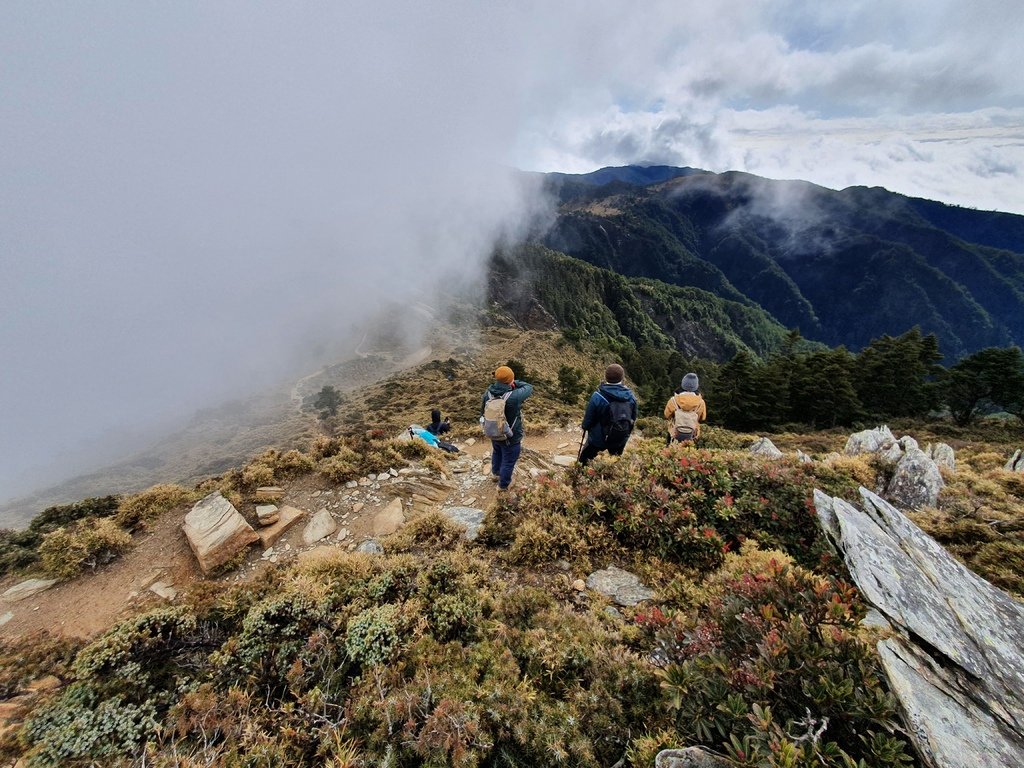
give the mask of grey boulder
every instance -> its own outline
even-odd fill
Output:
[[[940,492],[945,484],[936,463],[918,448],[910,447],[896,465],[895,471],[886,488],[886,495],[893,501],[906,508],[916,509],[923,506],[935,506]]]

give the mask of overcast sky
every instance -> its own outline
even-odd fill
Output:
[[[810,180],[831,187],[867,185],[979,208],[1024,213],[1024,61],[1020,52],[1024,3],[1013,1],[728,2],[416,3],[19,2],[5,0],[0,15],[0,500],[25,491],[54,457],[154,420],[172,423],[196,408],[301,373],[316,349],[343,343],[354,321],[450,272],[473,276],[497,233],[515,230],[538,200],[510,174],[512,168],[585,172],[605,165],[660,163]]]

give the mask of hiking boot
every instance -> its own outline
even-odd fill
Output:
[[[495,474],[490,474],[489,477],[490,481],[496,484],[498,483],[500,479],[499,475]]]

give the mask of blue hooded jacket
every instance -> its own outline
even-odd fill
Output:
[[[638,408],[635,396],[631,390],[622,383],[602,383],[592,395],[588,403],[581,426],[588,434],[588,443],[596,448],[605,448],[605,441],[603,423],[608,413],[610,401],[621,401],[632,402],[632,420],[636,421],[638,414]]]

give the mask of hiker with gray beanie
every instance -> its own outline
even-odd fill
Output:
[[[624,383],[624,368],[618,364],[611,364],[606,368],[604,381],[592,395],[588,403],[581,426],[587,434],[586,443],[582,448],[578,459],[579,463],[585,465],[601,451],[606,450],[612,455],[621,455],[631,433],[638,414],[637,400],[634,394]]]
[[[699,380],[697,374],[692,372],[686,374],[682,379],[680,387],[666,405],[664,412],[664,416],[668,423],[668,443],[674,442],[692,442],[698,440],[700,433],[700,423],[706,421],[707,413],[705,401],[699,393]]]

